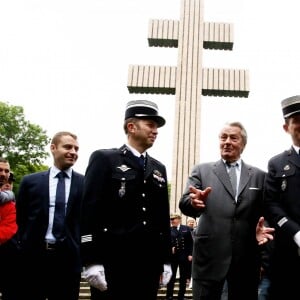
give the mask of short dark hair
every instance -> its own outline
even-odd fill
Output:
[[[128,129],[127,127],[128,123],[136,123],[141,119],[135,118],[131,117],[133,118],[129,118],[124,121],[123,130],[124,128],[125,134],[128,134]]]
[[[61,132],[57,132],[53,137],[51,141],[51,144],[57,145],[59,142],[62,136],[66,136],[68,135],[72,137],[73,139],[77,140],[77,136],[75,134],[68,131],[59,131]]]

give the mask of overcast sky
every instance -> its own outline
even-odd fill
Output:
[[[128,65],[133,64],[177,65],[177,49],[167,48],[149,48],[147,41],[149,19],[180,19],[180,0],[10,0],[0,2],[0,101],[24,107],[26,119],[41,126],[50,137],[57,131],[70,130],[78,135],[80,145],[79,158],[74,170],[84,173],[90,153],[98,148],[119,147],[126,141],[122,126],[125,106],[128,101],[134,99],[147,99],[155,101],[167,122],[159,131],[158,139],[149,153],[167,165],[169,178],[171,176],[175,96],[169,96],[129,94],[127,87]],[[245,161],[266,170],[268,158],[290,147],[290,138],[282,129],[283,122],[280,103],[282,99],[300,93],[299,0],[274,1],[268,0],[204,0],[204,21],[234,23],[234,45],[232,51],[204,50],[203,67],[248,69],[250,73],[250,98],[238,98],[202,97],[201,134],[201,146],[200,161],[210,161],[219,159],[218,132],[225,121],[240,120],[246,127],[249,137],[248,144],[243,155]]]

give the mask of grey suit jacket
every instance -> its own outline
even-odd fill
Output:
[[[254,280],[259,269],[259,249],[256,239],[256,226],[259,218],[262,214],[263,196],[263,191],[265,172],[255,167],[246,164],[242,161],[239,187],[238,191],[237,202],[235,199],[229,177],[225,165],[222,160],[216,162],[199,164],[194,167],[187,182],[186,188],[179,203],[179,207],[183,214],[194,217],[199,217],[198,225],[195,231],[193,261],[193,278],[201,278],[205,280],[221,280],[225,278],[231,264],[234,264],[240,271],[240,276],[253,274]],[[190,203],[189,190],[190,185],[202,190],[209,186],[213,189],[208,196],[205,209],[195,210]]]

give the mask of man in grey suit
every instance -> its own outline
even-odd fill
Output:
[[[192,269],[193,287],[193,300],[220,300],[224,283],[227,282],[228,292],[228,300],[257,300],[260,263],[260,252],[259,245],[265,243],[268,239],[272,239],[272,229],[263,227],[262,207],[265,172],[247,164],[240,158],[247,142],[247,132],[240,122],[226,123],[219,134],[219,140],[221,159],[215,162],[197,164],[193,169],[187,181],[187,185],[179,204],[179,208],[185,215],[199,218],[197,227],[194,234],[193,265]],[[232,185],[229,174],[231,168],[233,168],[235,180]]]
[[[22,178],[17,198],[17,222],[19,227],[18,234],[22,263],[17,271],[21,273],[20,281],[16,288],[21,290],[22,299],[43,300],[78,300],[81,275],[80,240],[80,227],[79,222],[80,218],[84,175],[75,172],[72,168],[78,158],[79,147],[76,134],[64,131],[56,133],[52,139],[50,147],[54,162],[52,167],[48,170],[27,175]],[[65,185],[65,189],[61,194],[63,198],[62,207],[62,229],[60,237],[54,230],[56,224],[56,214],[58,207],[57,201],[59,174],[63,174],[62,180]]]

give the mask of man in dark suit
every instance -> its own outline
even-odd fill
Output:
[[[247,164],[240,158],[247,142],[247,132],[240,122],[226,123],[219,135],[219,140],[221,159],[215,162],[198,164],[194,167],[188,180],[186,188],[179,204],[181,211],[186,215],[199,218],[197,227],[194,233],[194,241],[192,275],[193,279],[193,300],[220,300],[225,279],[228,287],[228,300],[257,300],[260,263],[259,245],[265,242],[273,237],[268,233],[273,229],[264,228],[263,223],[264,219],[260,217],[262,212],[265,172]],[[233,164],[236,180],[231,183],[229,175],[231,166],[226,164]]]
[[[18,235],[23,263],[18,271],[22,272],[21,283],[22,299],[43,300],[78,300],[81,275],[80,244],[80,222],[81,204],[84,176],[71,169],[78,158],[79,147],[76,134],[68,132],[57,132],[51,142],[50,149],[55,163],[49,170],[24,176],[21,181],[17,198],[17,222],[19,227]],[[53,230],[56,225],[57,204],[55,199],[58,193],[56,190],[59,180],[57,176],[62,171],[64,175],[62,181],[65,185],[65,189],[62,194],[63,199],[62,210],[65,216],[61,216],[63,222],[62,233],[59,237]]]
[[[167,286],[166,299],[171,300],[173,299],[175,281],[178,268],[179,268],[179,288],[177,300],[184,300],[184,296],[186,291],[187,280],[190,279],[190,263],[192,259],[193,241],[192,233],[190,227],[186,225],[181,224],[181,218],[180,214],[174,214],[176,213],[170,215],[171,225],[172,254],[171,268],[172,266],[172,276],[170,281]]]
[[[300,95],[286,98],[281,102],[284,121],[283,130],[291,136],[292,144],[291,148],[271,158],[268,163],[268,170],[266,178],[265,191],[266,217],[271,226],[275,227],[275,233],[273,253],[270,263],[270,280],[271,284],[270,289],[270,300],[275,300],[284,299],[295,300],[300,298],[299,287],[299,276],[297,276],[300,268],[300,188]]]
[[[125,114],[124,129],[127,136],[127,143],[118,149],[110,149],[98,150],[92,153],[86,170],[83,200],[82,227],[82,250],[83,262],[86,269],[84,275],[91,286],[101,290],[97,293],[92,289],[92,299],[102,299],[103,294],[107,294],[105,299],[121,300],[125,299],[138,300],[156,300],[161,274],[171,274],[170,258],[171,254],[170,221],[167,178],[165,166],[160,162],[149,155],[146,150],[154,145],[158,132],[158,128],[165,124],[165,119],[158,115],[158,109],[155,103],[145,100],[137,100],[128,102]],[[169,276],[163,276],[166,285]],[[144,160],[140,160],[140,155],[144,155]]]

